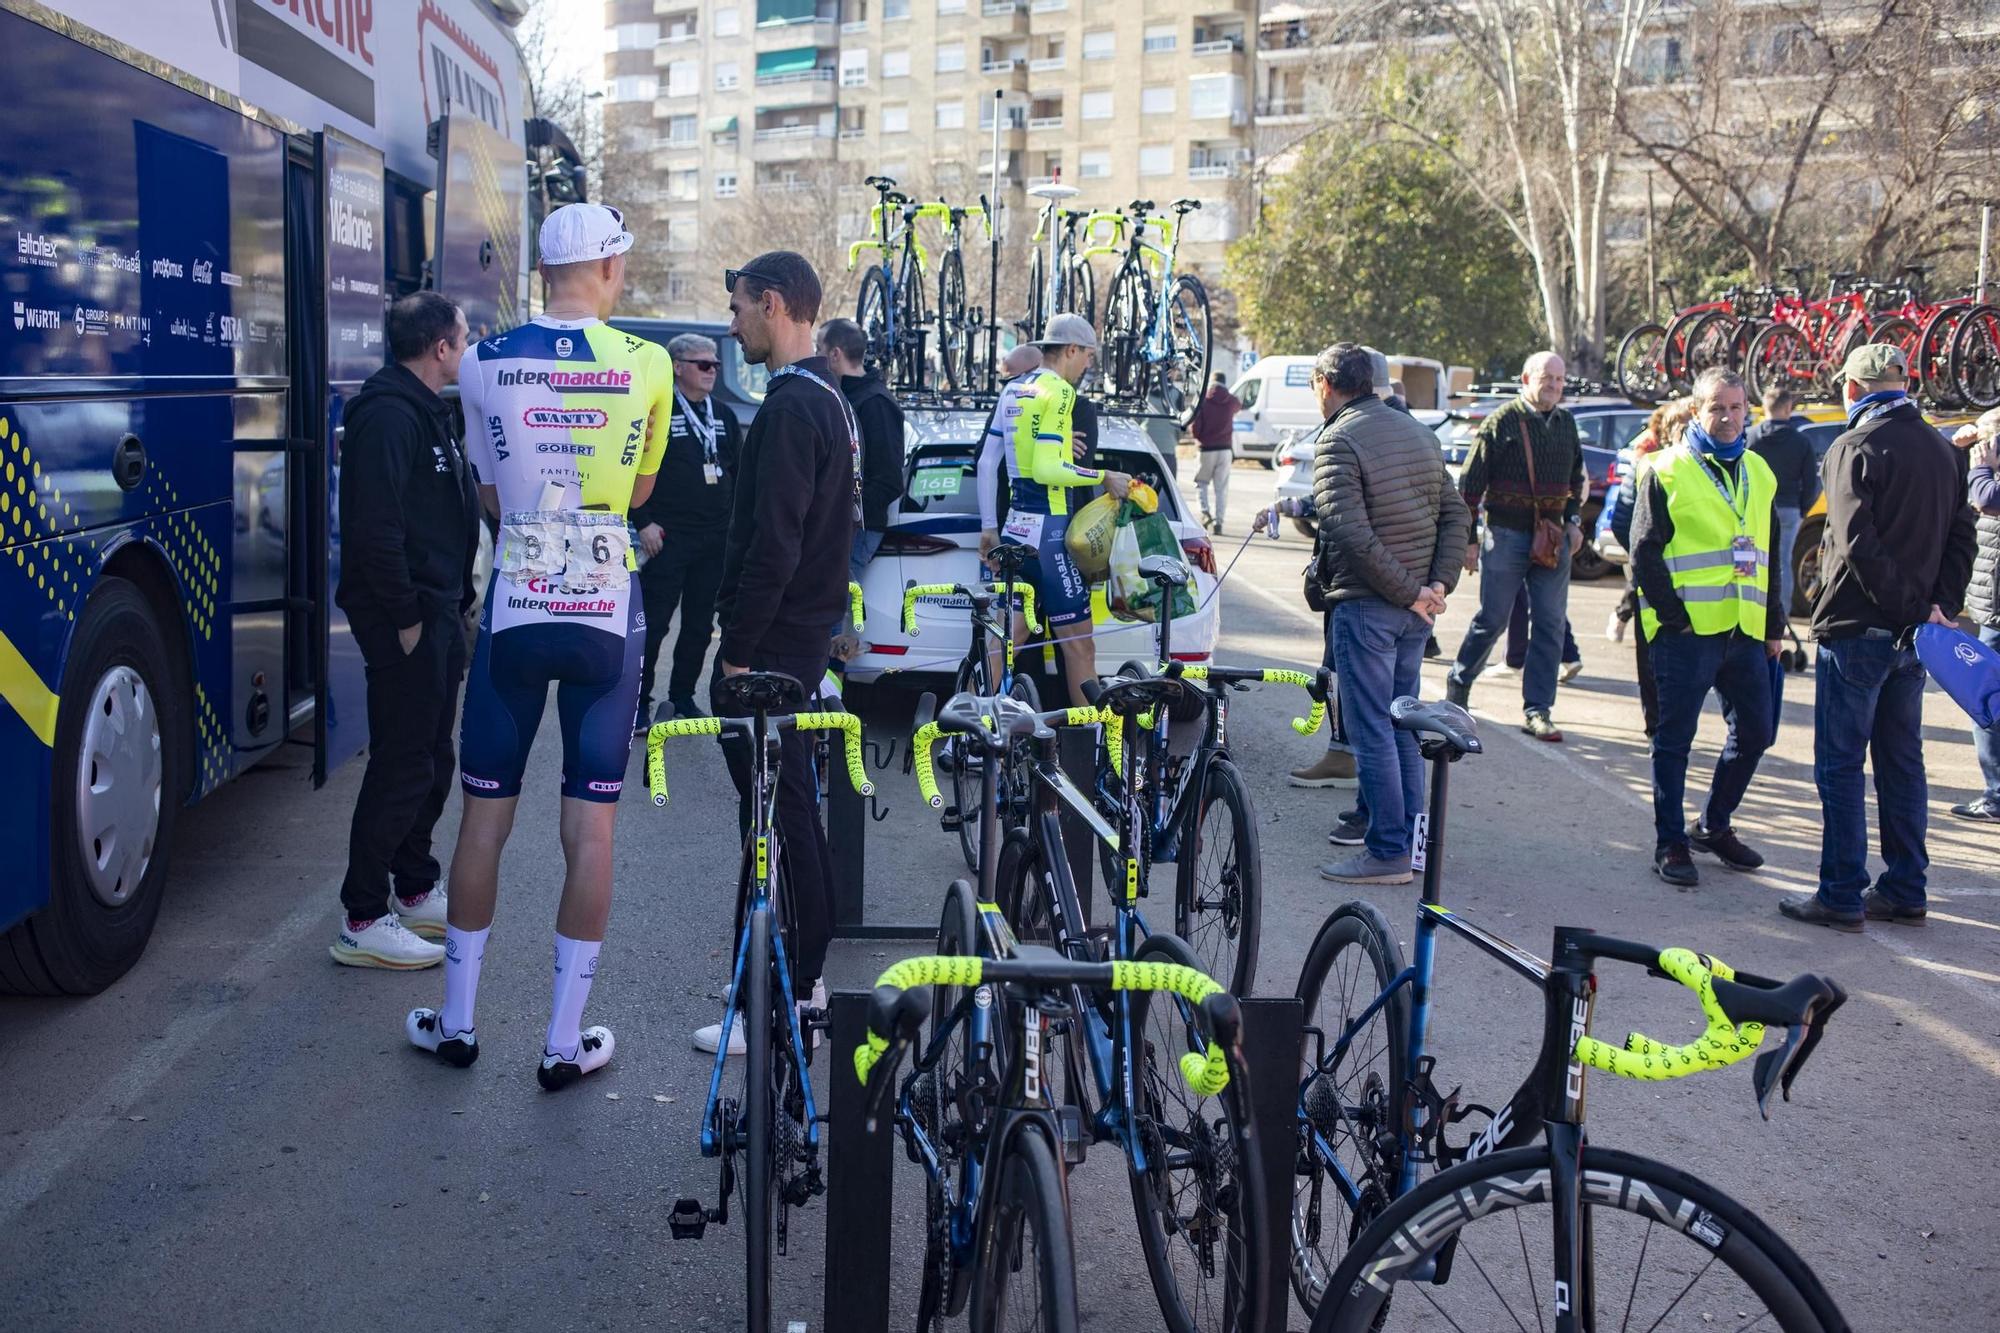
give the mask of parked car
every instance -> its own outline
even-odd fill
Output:
[[[768,376],[764,365],[745,362],[739,342],[727,335],[727,324],[709,322],[620,316],[608,321],[612,327],[664,346],[676,335],[686,332],[697,333],[712,339],[718,346],[721,365],[713,394],[717,403],[728,406],[737,416],[740,424],[746,431],[763,399]]]
[[[891,682],[914,689],[947,690],[971,639],[967,605],[962,597],[923,598],[915,608],[918,637],[905,635],[900,621],[903,589],[917,584],[970,583],[979,580],[979,508],[975,485],[976,458],[989,415],[983,410],[906,408],[905,486],[881,548],[862,578],[866,622],[860,654],[848,665],[850,683]],[[1127,472],[1154,487],[1194,574],[1196,613],[1173,622],[1173,658],[1190,663],[1210,662],[1219,635],[1220,613],[1213,550],[1139,421],[1103,413],[1099,425],[1099,446],[1088,465]],[[1111,614],[1100,587],[1092,595],[1098,672],[1108,675],[1129,659],[1157,659],[1157,630],[1151,623],[1121,621]]]

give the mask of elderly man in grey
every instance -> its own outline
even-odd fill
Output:
[[[667,446],[651,498],[631,512],[643,559],[639,578],[646,622],[643,674],[635,730],[642,730],[654,720],[651,704],[657,658],[677,610],[682,624],[674,649],[667,695],[673,717],[700,716],[695,694],[711,638],[742,431],[733,411],[713,399],[721,362],[716,342],[696,333],[682,333],[667,343],[675,374],[675,400]]]

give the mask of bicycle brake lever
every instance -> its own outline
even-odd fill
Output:
[[[1822,1006],[1816,1007],[1804,1024],[1788,1026],[1785,1040],[1778,1049],[1760,1054],[1753,1065],[1753,1082],[1761,1117],[1769,1121],[1768,1096],[1775,1085],[1780,1089],[1783,1100],[1789,1101],[1792,1084],[1821,1039],[1831,1015],[1846,1001],[1847,993],[1838,984],[1828,980],[1834,998]]]
[[[912,1042],[908,1039],[899,1038],[892,1042],[873,1072],[869,1086],[865,1109],[865,1131],[871,1135],[877,1131],[882,1107],[891,1089],[895,1086],[896,1076]]]

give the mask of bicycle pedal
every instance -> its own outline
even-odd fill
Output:
[[[675,1201],[670,1211],[668,1220],[671,1237],[675,1239],[702,1239],[711,1214],[693,1197],[681,1197]]]
[[[1076,1166],[1082,1164],[1087,1157],[1088,1143],[1084,1134],[1080,1108],[1073,1105],[1064,1105],[1054,1108],[1060,1138],[1063,1159],[1066,1166]]]
[[[953,832],[958,831],[963,825],[964,821],[956,806],[947,805],[940,816],[940,826],[944,831]]]

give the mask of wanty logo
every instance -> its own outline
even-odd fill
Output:
[[[526,410],[523,415],[524,424],[532,428],[571,429],[598,429],[606,426],[608,418],[604,411],[597,409],[574,409],[550,407],[534,407]]]
[[[179,279],[184,277],[184,269],[181,264],[168,258],[160,257],[153,261],[151,267],[151,276],[155,278],[170,278]]]
[[[63,323],[62,313],[59,309],[28,307],[21,301],[14,301],[13,306],[13,323],[17,330],[32,329],[44,331],[59,331]]]
[[[56,238],[30,232],[17,232],[17,255],[27,263],[43,267],[55,267],[58,257],[58,242]]]

